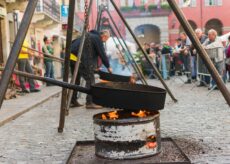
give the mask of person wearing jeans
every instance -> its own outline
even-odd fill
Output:
[[[33,71],[29,62],[29,56],[30,52],[28,51],[29,43],[25,40],[23,44],[23,46],[20,52],[18,59],[18,70],[23,72],[27,72],[28,73],[33,74]],[[38,92],[41,91],[35,88],[35,83],[33,79],[28,79],[30,90],[27,90],[25,84],[25,77],[19,76],[20,87],[21,87],[23,93],[36,92]]]
[[[203,44],[204,48],[207,50],[209,55],[219,74],[223,79],[224,82],[224,74],[225,68],[224,70],[225,62],[224,64],[225,57],[224,52],[224,48],[221,40],[218,38],[217,33],[214,29],[212,29],[208,31],[208,38]],[[216,82],[212,79],[209,89],[213,89],[217,88],[216,86]]]
[[[189,84],[191,83],[191,54],[190,52],[191,42],[185,32],[181,32],[180,34],[181,44],[180,52],[183,56],[183,61],[185,74],[187,75],[187,81],[184,83]]]
[[[54,71],[53,60],[48,56],[46,56],[46,54],[49,55],[53,55],[54,53],[54,51],[51,44],[50,43],[49,39],[45,36],[43,40],[44,42],[44,47],[43,45],[42,50],[45,55],[43,55],[47,58],[44,59],[45,68],[45,72],[44,76],[49,78],[53,78],[54,80]],[[47,84],[47,86],[50,86],[50,84]]]

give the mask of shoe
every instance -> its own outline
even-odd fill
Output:
[[[102,109],[103,107],[102,106],[91,103],[92,104],[87,104],[86,107],[86,109]]]
[[[187,84],[191,84],[191,80],[188,80],[184,83]]]
[[[198,86],[197,84],[197,87],[202,87],[206,86],[202,83],[201,82]]]
[[[40,92],[40,90],[38,89],[31,89],[30,92]]]
[[[26,89],[24,89],[20,92],[23,93],[30,93],[30,91]]]
[[[75,107],[79,107],[84,106],[77,101],[73,102],[71,102],[70,106],[71,108]]]
[[[212,86],[207,89],[209,90],[218,90],[218,87],[216,86]]]

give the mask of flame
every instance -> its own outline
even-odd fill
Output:
[[[157,147],[157,143],[155,142],[147,142],[146,144],[147,148],[151,149],[155,149]]]
[[[109,119],[114,120],[118,119],[119,117],[117,111],[112,112],[108,113],[108,115]]]
[[[104,80],[100,79],[100,83],[108,83],[109,81]]]
[[[104,114],[101,115],[102,120],[108,120],[106,119],[115,120],[119,118],[118,112],[116,111],[112,111],[114,112],[111,112]],[[131,116],[142,118],[146,117],[151,114],[149,113],[151,112],[149,112],[145,110],[141,110],[137,113],[133,112],[132,111]]]
[[[145,111],[146,110],[141,110],[137,113],[133,112],[130,114],[133,116],[142,118],[147,117],[147,115],[150,113]]]
[[[102,120],[106,120],[107,118],[105,114],[102,114]]]

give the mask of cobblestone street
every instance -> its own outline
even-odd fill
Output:
[[[175,105],[169,97],[167,97],[166,109],[161,112],[161,131],[163,137],[172,137],[189,157],[193,163],[230,164],[230,111],[228,106],[219,91],[214,91],[207,97],[207,88],[196,88],[192,89],[193,85],[183,85],[178,79],[174,81],[168,81],[169,86],[172,90],[179,102]],[[60,100],[60,96],[51,99],[45,103],[24,114],[17,119],[0,127],[0,163],[20,164],[24,163],[33,164],[47,163],[48,164],[65,163],[68,158],[73,147],[77,140],[93,140],[92,116],[96,113],[101,112],[106,110],[101,110],[71,109],[70,114],[66,119],[65,129],[63,134],[56,133],[59,120]],[[160,86],[158,81],[151,81],[152,84]]]

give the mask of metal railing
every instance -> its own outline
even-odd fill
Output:
[[[207,68],[202,60],[198,54],[197,59],[197,73],[198,75],[211,76]],[[215,48],[211,49],[206,49],[206,51],[208,54],[210,58],[215,65],[216,61],[216,57],[217,59],[219,55],[217,54],[222,52],[220,51],[223,51],[223,48]],[[225,54],[223,53],[222,53],[223,55]],[[224,60],[224,55],[223,58]]]
[[[39,0],[38,4],[37,2],[36,12],[38,13],[42,13],[40,12],[47,14],[49,16],[53,19],[57,21],[60,21],[60,5],[54,0]]]

